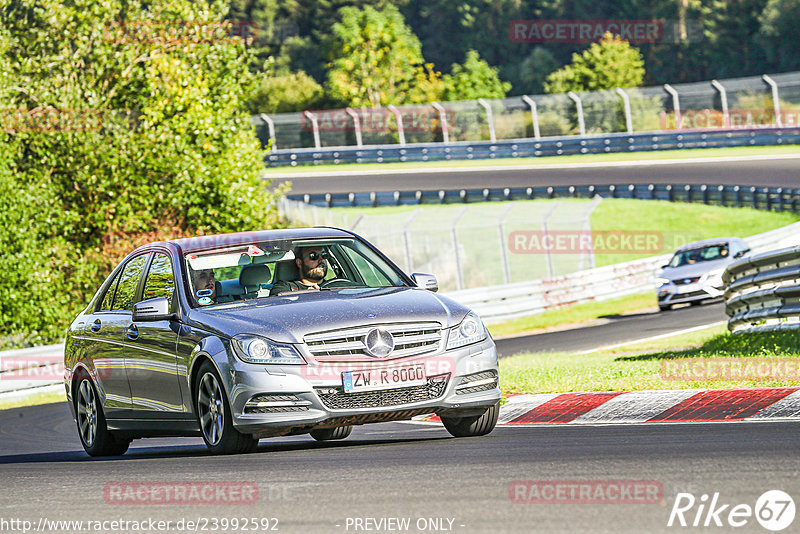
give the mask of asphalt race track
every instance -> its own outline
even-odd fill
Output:
[[[495,340],[500,357],[506,357],[521,352],[560,352],[583,351],[610,345],[662,335],[693,327],[727,320],[722,301],[698,306],[685,306],[665,312],[654,312],[608,317],[608,323],[580,328]]]
[[[321,445],[304,436],[262,440],[257,454],[221,457],[209,456],[198,438],[138,440],[124,457],[93,461],[82,450],[65,404],[54,404],[0,412],[0,520],[18,519],[31,521],[35,527],[42,517],[49,520],[187,520],[233,518],[277,518],[280,532],[357,532],[355,519],[410,518],[409,532],[432,532],[430,518],[456,532],[667,532],[686,529],[666,526],[678,492],[691,493],[696,499],[719,492],[719,503],[753,505],[766,490],[778,489],[800,497],[799,459],[800,423],[751,423],[498,427],[490,436],[453,439],[437,424],[382,424],[356,428],[348,440]],[[565,501],[554,504],[513,503],[508,492],[513,481],[537,481],[540,485],[586,481],[645,481],[662,489],[656,504],[608,502],[601,504],[582,504]],[[256,503],[177,504],[120,504],[105,488],[128,483],[228,482],[258,485]],[[765,532],[752,516],[741,532]],[[698,506],[685,514],[691,524]],[[733,530],[726,525],[713,531],[726,532]]]
[[[296,176],[274,179],[274,186],[287,179],[293,183],[291,193],[338,193],[375,191],[456,189],[572,185],[643,184],[694,184],[787,187],[796,188],[800,182],[800,161],[796,159],[757,160],[749,161],[709,162],[699,159],[695,161],[669,164],[627,166],[573,165],[552,169],[498,167],[491,170],[471,170],[466,168],[453,172],[428,171],[423,169],[413,173],[393,173],[389,170],[381,174],[313,177]],[[308,171],[313,171],[313,167],[308,167]]]

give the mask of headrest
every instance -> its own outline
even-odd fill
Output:
[[[275,274],[275,282],[282,281],[291,281],[298,280],[301,278],[299,270],[294,259],[290,260],[281,260],[276,263]]]
[[[269,284],[271,280],[271,273],[268,266],[265,264],[251,264],[243,267],[240,273],[239,280],[239,284],[243,286],[253,286],[263,284]]]

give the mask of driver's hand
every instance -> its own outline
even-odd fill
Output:
[[[321,290],[319,289],[321,289],[319,284],[317,283],[315,283],[308,287],[311,289]]]

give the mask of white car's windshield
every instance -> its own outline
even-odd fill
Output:
[[[201,306],[280,295],[286,292],[319,288],[329,290],[358,287],[378,288],[402,286],[406,285],[399,273],[364,244],[356,239],[300,239],[266,242],[259,242],[185,254],[189,287],[193,306]]]
[[[718,244],[715,245],[679,252],[675,254],[669,263],[669,267],[678,267],[689,264],[693,264],[707,261],[716,260],[728,257],[728,244]]]

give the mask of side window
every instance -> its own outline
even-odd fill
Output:
[[[137,286],[148,256],[146,253],[132,258],[125,266],[121,274],[116,293],[112,310],[132,310]]]
[[[156,253],[149,270],[143,294],[142,300],[159,297],[166,297],[172,306],[175,286],[173,271],[169,256],[163,253]]]
[[[353,262],[363,278],[366,284],[372,287],[376,287],[391,286],[391,282],[387,278],[380,270],[363,256],[356,251],[349,247],[345,246],[343,248],[349,257]]]
[[[105,311],[112,310],[113,301],[118,281],[120,277],[120,273],[117,273],[113,280],[107,289],[101,305],[98,311]]]

